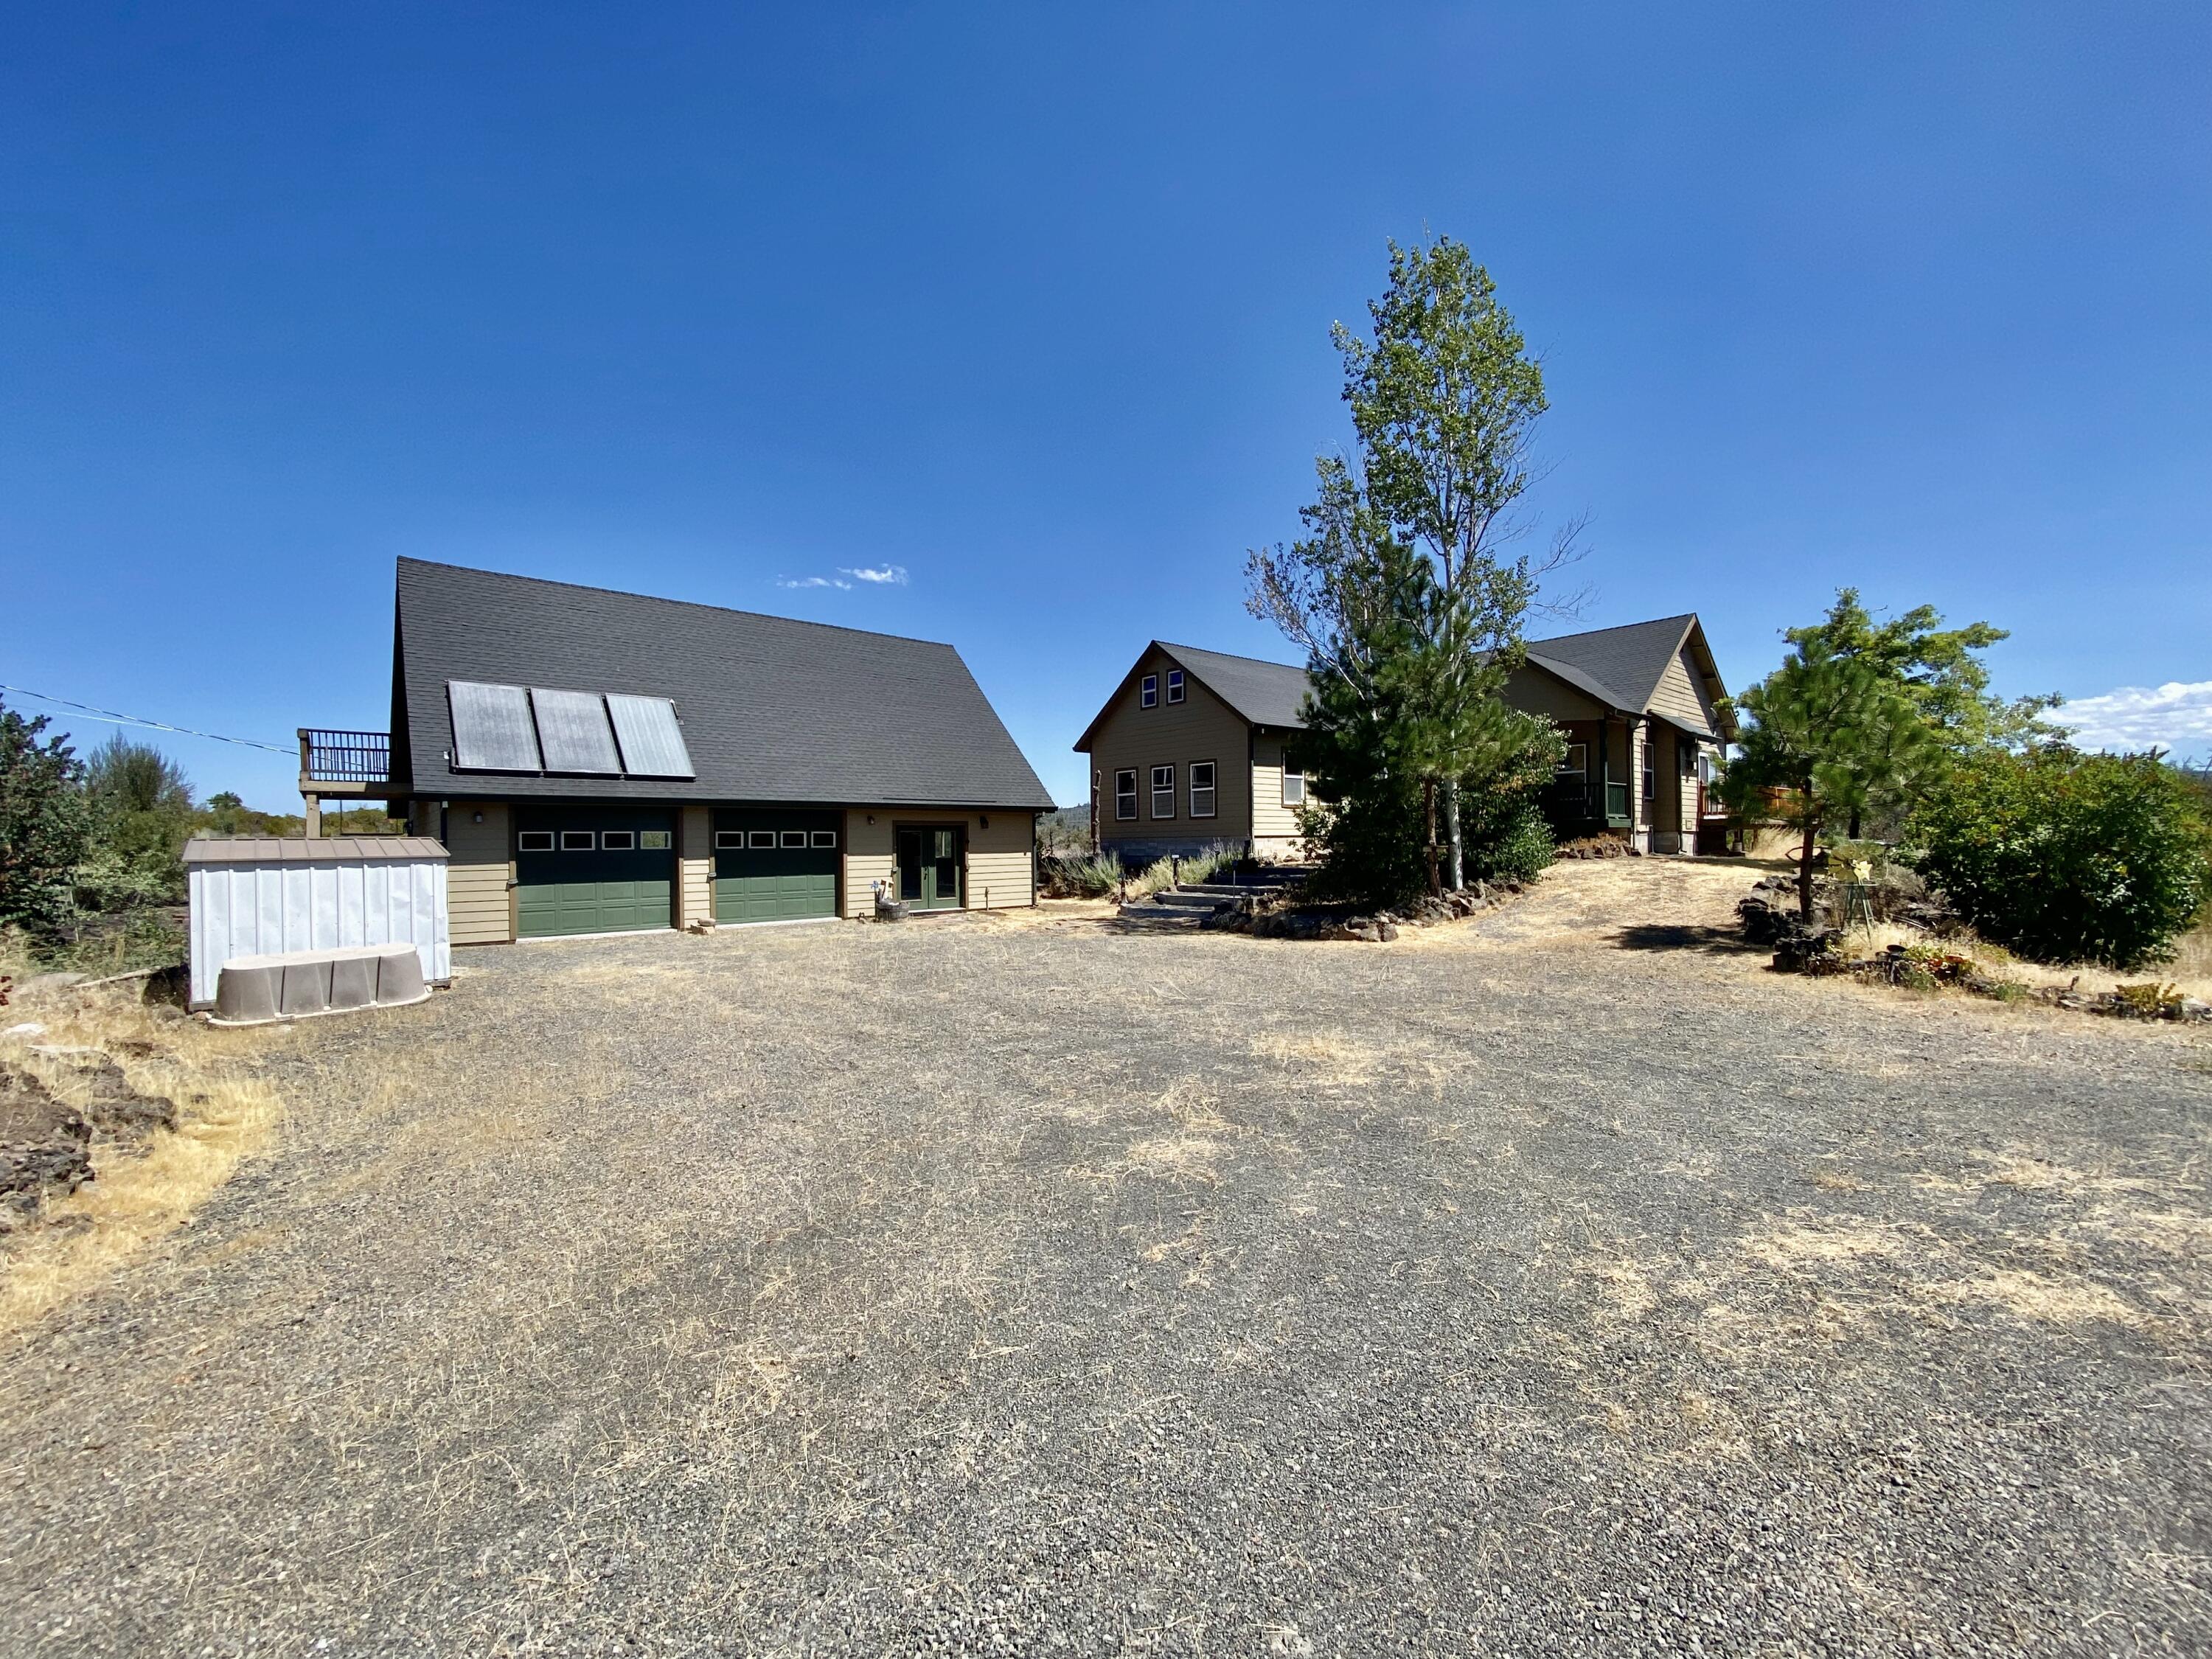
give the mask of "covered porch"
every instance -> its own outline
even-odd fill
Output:
[[[1606,836],[1622,837],[1640,852],[1666,854],[1697,852],[1709,817],[1706,788],[1718,742],[1663,716],[1613,713],[1602,717],[1559,720],[1567,741],[1566,754],[1541,805],[1556,837],[1562,841]]]

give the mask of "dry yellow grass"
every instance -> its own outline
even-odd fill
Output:
[[[1870,927],[1860,924],[1845,931],[1845,945],[1851,956],[1876,955],[1893,945],[1932,946],[1972,957],[1999,975],[2033,988],[2064,987],[2078,980],[2083,991],[2105,991],[2118,984],[2153,981],[2176,984],[2186,994],[2212,1001],[2212,924],[2199,927],[2179,942],[2173,961],[2124,972],[2100,963],[2045,963],[2025,960],[1969,933],[1940,938],[1898,923],[1878,923]]]
[[[252,1074],[251,1057],[276,1038],[258,1033],[216,1032],[197,1022],[159,1019],[137,999],[135,987],[74,994],[21,1010],[23,1017],[46,1025],[42,1045],[97,1048],[118,1061],[134,1088],[169,1097],[179,1108],[175,1131],[157,1131],[140,1147],[106,1143],[94,1151],[94,1181],[46,1207],[45,1222],[10,1241],[0,1267],[0,1334],[33,1322],[76,1292],[100,1283],[145,1246],[177,1226],[228,1177],[240,1161],[266,1145],[280,1124],[283,1109],[273,1090]],[[81,1091],[68,1061],[31,1054],[26,1042],[9,1042],[6,1056],[39,1076],[66,1100]]]
[[[1255,1055],[1298,1074],[1304,1082],[1316,1085],[1353,1085],[1370,1082],[1382,1065],[1383,1055],[1372,1045],[1339,1032],[1322,1031],[1298,1033],[1276,1031],[1254,1037],[1251,1047]]]

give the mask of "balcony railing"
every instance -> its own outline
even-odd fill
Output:
[[[365,793],[390,782],[391,741],[387,732],[340,731],[299,728],[301,787],[306,790],[315,785],[340,787],[331,793]]]

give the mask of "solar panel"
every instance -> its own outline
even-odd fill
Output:
[[[447,684],[455,741],[453,765],[457,769],[537,773],[541,768],[539,750],[527,692],[517,686],[449,680]]]
[[[547,772],[619,775],[623,769],[602,696],[599,693],[532,688],[530,696]]]
[[[620,746],[624,771],[634,776],[690,779],[696,775],[672,701],[665,698],[609,692],[605,700]]]

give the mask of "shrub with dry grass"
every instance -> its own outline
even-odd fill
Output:
[[[95,1141],[91,1182],[44,1206],[39,1223],[9,1238],[0,1258],[0,1334],[30,1324],[76,1292],[103,1281],[144,1247],[177,1226],[228,1179],[240,1160],[266,1145],[283,1115],[275,1091],[254,1073],[253,1060],[276,1036],[222,1031],[144,1004],[134,985],[66,992],[10,1008],[11,1023],[34,1023],[45,1029],[0,1042],[8,1058],[68,1099],[76,1070],[59,1051],[95,1048],[116,1061],[140,1094],[166,1096],[179,1107],[175,1128],[155,1130],[144,1141]],[[26,978],[19,963],[0,963],[0,969]]]
[[[1210,882],[1235,868],[1242,858],[1241,849],[1225,843],[1216,843],[1194,854],[1172,859],[1162,859],[1128,877],[1127,890],[1132,897],[1148,896],[1178,884],[1194,884]]]

